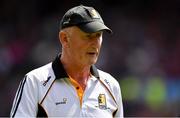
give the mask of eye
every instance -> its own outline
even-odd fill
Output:
[[[86,35],[87,38],[91,38],[92,37],[91,34]]]
[[[98,38],[101,37],[102,33],[100,32],[96,32],[98,33],[87,34],[86,37],[90,39],[94,38]]]

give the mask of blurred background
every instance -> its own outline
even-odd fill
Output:
[[[126,117],[175,117],[180,116],[180,0],[84,0],[80,1],[76,0],[1,0],[0,3],[0,116],[9,116],[10,111],[14,97],[20,81],[26,73],[36,68],[52,61],[61,50],[61,46],[58,40],[59,22],[65,12],[66,11],[73,6],[81,4],[91,6],[98,10],[104,20],[105,24],[113,30],[113,35],[111,35],[104,33],[103,45],[99,59],[97,63],[97,67],[112,74],[119,82],[121,86],[124,108],[124,113]]]

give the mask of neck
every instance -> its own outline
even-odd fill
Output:
[[[61,59],[60,59],[68,75],[76,81],[84,88],[85,88],[87,81],[90,75],[90,67],[91,67],[90,65],[86,66],[82,65],[77,65],[79,64],[75,63],[74,62],[67,59],[65,59],[62,55]]]
[[[70,76],[78,82],[83,81],[84,81],[89,78],[90,72],[90,67],[80,67],[82,68],[74,67],[70,67],[67,65],[65,65],[65,69],[67,72],[69,76]]]

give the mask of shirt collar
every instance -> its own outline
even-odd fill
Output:
[[[52,67],[55,75],[56,77],[56,79],[67,78],[68,76],[68,75],[65,70],[62,63],[61,63],[60,59],[60,55],[58,55],[52,63]],[[92,65],[90,69],[91,74],[97,78],[99,78],[99,74],[97,68],[96,69],[95,65]]]

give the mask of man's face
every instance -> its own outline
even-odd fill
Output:
[[[95,64],[98,58],[98,54],[99,55],[102,42],[102,31],[94,33],[86,33],[81,30],[77,27],[72,27],[71,31],[68,35],[68,49],[67,49],[70,56],[73,61],[79,64],[84,65],[90,65]]]

